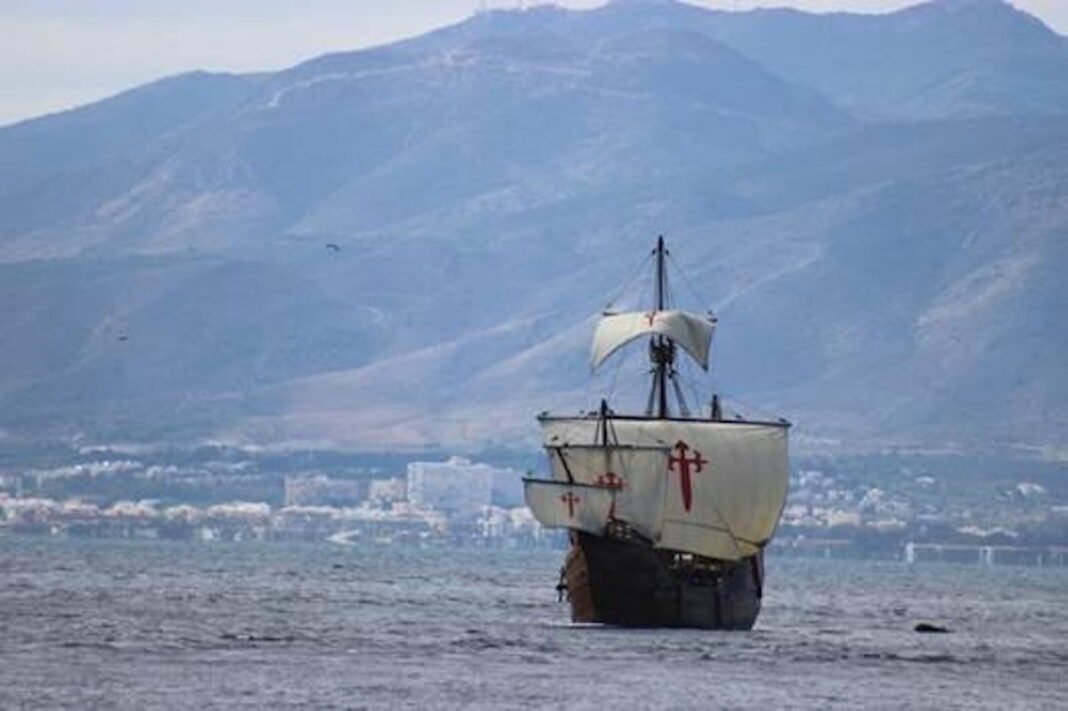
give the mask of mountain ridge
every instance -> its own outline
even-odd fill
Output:
[[[1065,41],[1001,2],[936,2],[882,16],[808,15],[791,11],[718,12],[670,2],[613,4],[596,10],[495,11],[396,45],[324,56],[269,75],[182,75],[74,112],[0,128],[0,184],[0,306],[6,315],[0,343],[0,430],[22,437],[324,442],[348,448],[534,446],[533,413],[554,405],[586,408],[613,376],[589,379],[584,352],[592,316],[663,232],[691,284],[720,315],[712,384],[737,400],[796,421],[803,441],[841,441],[857,448],[916,445],[1064,447],[1066,378],[1053,353],[1064,347],[1063,235],[1068,228],[1068,176],[1057,159],[1068,154],[1068,70]],[[959,20],[951,11],[991,25],[943,46]],[[620,366],[637,393],[618,402],[641,407],[641,362]],[[931,56],[944,56],[937,77],[922,70]],[[884,91],[857,90],[857,75]],[[709,382],[692,396],[705,403]]]

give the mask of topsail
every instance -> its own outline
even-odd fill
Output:
[[[591,354],[591,365],[595,369],[616,351],[631,341],[646,335],[658,335],[668,338],[691,356],[703,369],[707,370],[709,352],[716,321],[713,316],[705,317],[678,310],[657,310],[648,312],[632,312],[604,315],[598,323],[594,336]]]

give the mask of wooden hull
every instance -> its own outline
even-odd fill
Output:
[[[575,531],[562,573],[567,587],[573,622],[642,627],[686,627],[712,629],[751,630],[759,613],[762,593],[763,561],[760,555],[734,563],[695,561],[690,557],[656,549],[641,540],[597,536]]]

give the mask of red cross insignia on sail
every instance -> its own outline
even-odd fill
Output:
[[[575,505],[581,501],[581,498],[577,496],[572,492],[568,492],[565,494],[560,496],[560,500],[567,505],[569,512],[569,517],[574,519],[575,513]]]
[[[620,491],[626,486],[626,480],[613,472],[609,471],[604,474],[598,476],[595,481],[597,485],[616,491]],[[614,518],[615,514],[615,497],[613,496],[609,511],[609,516]]]
[[[647,319],[648,323],[648,327],[652,327],[657,316],[658,312],[652,311],[645,314],[645,318]]]
[[[708,460],[704,459],[699,451],[694,448],[692,458],[686,456],[691,447],[681,440],[676,443],[674,448],[679,454],[670,456],[669,461],[669,468],[679,474],[681,493],[685,511],[690,512],[692,504],[692,475],[702,472]]]
[[[598,476],[596,479],[596,485],[611,489],[623,489],[626,483],[624,479],[618,475],[610,471],[606,473]]]

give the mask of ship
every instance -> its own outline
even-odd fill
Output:
[[[605,397],[598,408],[569,417],[543,413],[538,417],[550,472],[545,478],[524,478],[525,502],[545,528],[566,529],[570,544],[557,587],[569,603],[572,622],[632,627],[676,627],[749,631],[757,620],[765,587],[764,551],[774,534],[784,506],[788,487],[788,421],[777,417],[747,418],[729,412],[715,392],[696,413],[690,410],[680,383],[681,356],[707,374],[717,317],[710,311],[702,313],[676,309],[668,284],[668,251],[661,236],[652,252],[654,297],[648,310],[603,311],[594,330],[590,364],[594,371],[640,342],[648,345],[650,378],[644,413],[616,412]]]

